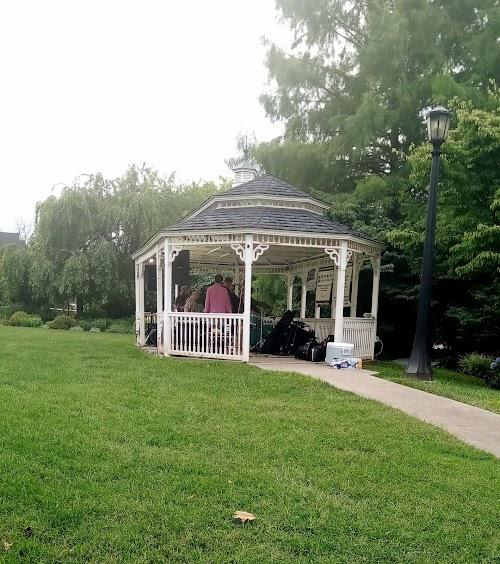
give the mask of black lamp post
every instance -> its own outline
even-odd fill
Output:
[[[441,150],[441,146],[446,140],[451,116],[451,112],[442,106],[437,106],[429,109],[426,118],[429,142],[433,144],[432,157],[431,177],[428,201],[427,221],[423,254],[423,261],[415,335],[411,354],[406,372],[408,375],[427,380],[432,380],[432,370],[429,356],[430,334],[430,312],[435,235],[437,199],[437,186],[439,174],[439,166]]]

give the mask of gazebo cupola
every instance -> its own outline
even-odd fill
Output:
[[[245,151],[244,157],[231,167],[234,174],[234,177],[232,185],[234,187],[238,185],[255,179],[258,175],[258,171],[256,167],[247,156],[247,152]]]
[[[136,323],[139,345],[145,345],[147,320],[157,326],[158,350],[167,355],[194,356],[248,361],[251,348],[250,337],[251,288],[253,275],[279,274],[287,281],[287,307],[292,310],[293,290],[296,279],[301,281],[301,297],[298,315],[314,329],[319,340],[332,333],[336,341],[354,343],[356,356],[372,359],[376,334],[381,255],[383,244],[343,223],[329,219],[326,215],[329,205],[269,174],[260,175],[252,163],[244,159],[233,169],[236,175],[235,184],[225,192],[216,194],[179,222],[162,230],[133,255],[136,265]],[[245,298],[239,301],[243,308],[235,313],[173,311],[173,297],[172,270],[181,251],[188,251],[190,269],[233,276],[249,291],[238,290]],[[157,312],[144,312],[144,266],[152,257],[157,266]],[[372,264],[373,276],[371,308],[358,314],[357,298],[359,273],[365,263]],[[312,291],[315,305],[315,318],[306,318],[306,300]],[[327,318],[321,318],[321,310],[329,312]],[[246,173],[251,180],[241,182]]]

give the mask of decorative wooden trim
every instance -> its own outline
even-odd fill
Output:
[[[352,255],[352,251],[348,248],[346,254],[346,259],[345,264],[342,264],[342,247],[332,247],[330,248],[326,248],[324,249],[326,253],[334,263],[337,267],[345,269],[350,260]]]
[[[255,262],[265,251],[269,249],[269,245],[263,244],[258,244],[253,247],[252,263],[253,262]]]
[[[182,246],[170,245],[168,245],[168,254],[167,258],[168,262],[173,263],[175,259],[178,255],[182,249]]]

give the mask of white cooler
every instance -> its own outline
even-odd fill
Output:
[[[352,357],[354,356],[354,344],[344,343],[329,342],[327,345],[325,362],[330,365],[334,359],[342,359]]]

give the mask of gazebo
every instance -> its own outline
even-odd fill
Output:
[[[294,281],[298,276],[301,286],[301,304],[296,316],[314,330],[319,341],[332,333],[335,341],[354,343],[354,355],[364,359],[372,359],[376,340],[377,316],[382,244],[343,224],[329,219],[325,215],[329,205],[269,174],[259,175],[250,163],[244,161],[235,169],[235,180],[231,188],[210,198],[178,223],[160,231],[132,256],[135,261],[135,288],[137,345],[146,346],[147,328],[156,327],[156,347],[159,354],[250,361],[251,291],[245,291],[242,312],[229,314],[172,311],[176,288],[173,282],[177,263],[188,258],[190,271],[229,274],[242,281],[243,288],[252,288],[252,276],[273,274],[285,277],[287,285],[287,308],[292,309]],[[370,311],[358,316],[358,281],[361,268],[367,263],[371,264],[373,275]],[[156,311],[145,311],[145,272],[148,266],[156,272]],[[306,318],[306,299],[309,292],[316,292],[314,315]],[[321,303],[330,305],[329,317],[321,317]]]

